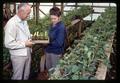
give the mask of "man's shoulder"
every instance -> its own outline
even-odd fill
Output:
[[[15,16],[11,17],[8,21],[7,24],[13,24],[15,21]]]
[[[62,21],[59,25],[59,29],[64,29],[65,27],[64,23]]]
[[[60,24],[62,27],[65,27],[65,25],[63,21],[61,21]]]
[[[5,30],[7,27],[12,28],[13,25],[14,27],[15,23],[15,17],[13,15],[13,17],[9,19],[5,26]]]

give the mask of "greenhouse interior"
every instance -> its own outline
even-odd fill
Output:
[[[27,80],[76,80],[105,80],[116,79],[116,60],[117,62],[116,55],[116,41],[117,15],[117,7],[116,3],[71,3],[67,2],[69,3],[28,3],[31,7],[31,11],[29,15],[26,20],[28,24],[31,36],[32,36],[32,43],[34,40],[34,43],[31,48],[32,49],[31,54],[30,72],[29,77]],[[52,7],[56,7],[59,8],[61,12],[61,16],[60,19],[64,24],[65,28],[67,31],[66,37],[65,38],[66,42],[66,46],[64,49],[64,53],[62,53],[62,57],[59,58],[58,62],[55,67],[53,67],[48,70],[46,66],[46,61],[47,61],[45,53],[45,45],[51,43],[51,40],[49,36],[49,30],[51,23],[49,11]],[[11,79],[13,74],[13,68],[14,64],[11,60],[10,48],[7,48],[3,43],[3,79],[8,80],[6,79]],[[20,11],[19,7],[18,9],[20,3],[4,3],[3,6],[3,28],[7,25],[9,20],[13,18],[17,13],[18,12],[22,11],[22,6]],[[56,40],[57,44],[61,42]],[[15,30],[13,30],[14,34]],[[58,39],[62,39],[62,37]],[[17,43],[17,40],[13,40],[16,41]]]

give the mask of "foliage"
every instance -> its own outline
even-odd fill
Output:
[[[108,41],[111,37],[115,31],[116,27],[116,8],[111,8],[111,7],[107,9],[106,8],[106,12],[101,14],[101,15],[92,25],[92,26],[87,28],[84,32],[85,36],[80,40],[75,40],[73,45],[67,49],[67,53],[65,53],[63,59],[61,59],[55,69],[57,69],[51,74],[49,80],[55,80],[53,79],[62,80],[66,80],[64,79],[71,80],[90,80],[97,79],[94,77],[97,69],[97,66],[99,63],[100,62],[104,63],[109,69],[110,67],[110,63],[108,59],[106,53],[105,55],[105,50],[108,46],[109,47]],[[54,77],[56,77],[56,73],[53,73],[61,71],[62,68],[62,73],[58,73],[57,76],[57,78]]]
[[[89,6],[81,6],[80,8],[69,11],[67,14],[62,16],[62,19],[65,24],[65,26],[66,26],[70,25],[73,17],[76,16],[80,16],[82,18],[88,15],[92,12],[92,8]]]

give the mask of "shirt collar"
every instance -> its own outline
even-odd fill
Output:
[[[57,22],[54,26],[51,27],[55,27],[61,23],[61,21]]]
[[[16,17],[16,18],[18,22],[23,22],[17,14]]]

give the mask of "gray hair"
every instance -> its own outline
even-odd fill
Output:
[[[30,5],[27,3],[20,3],[18,6],[18,11],[20,9],[24,10],[26,6]]]

